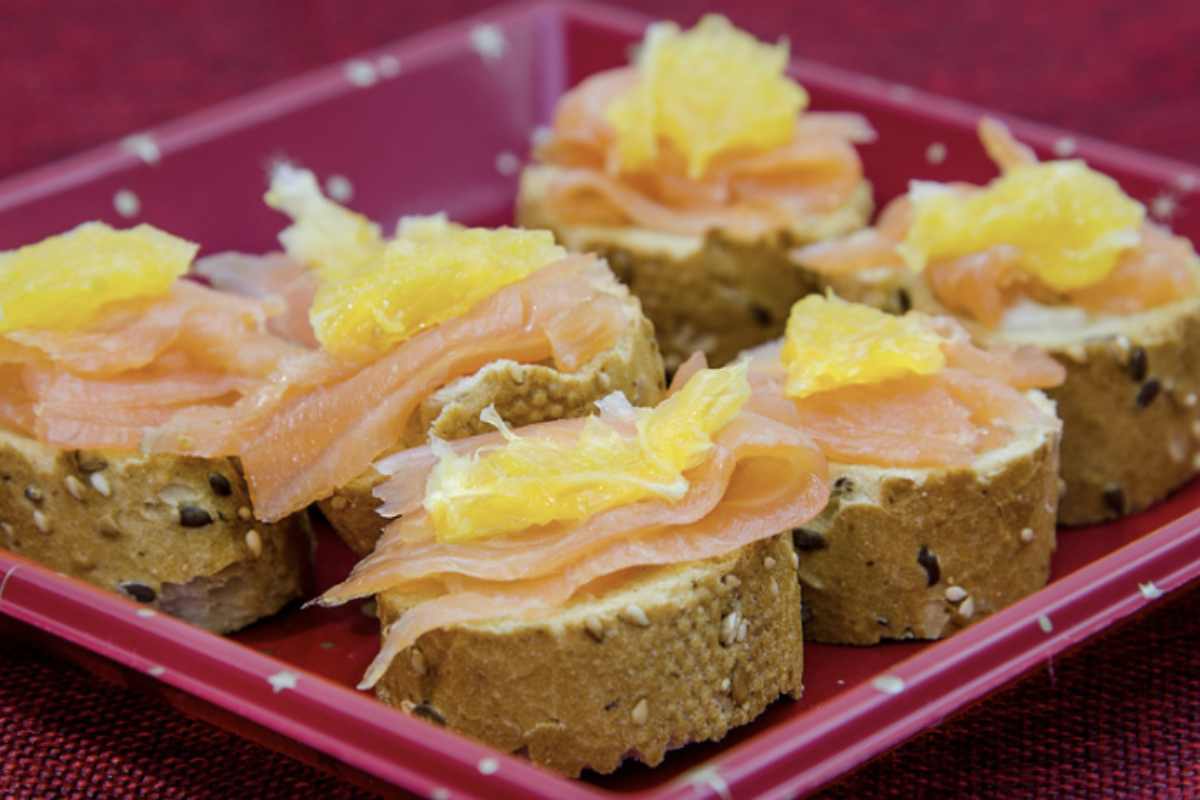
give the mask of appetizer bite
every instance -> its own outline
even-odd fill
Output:
[[[374,490],[392,521],[374,553],[318,601],[327,606],[377,594],[382,628],[382,649],[361,683],[386,701],[571,776],[586,768],[609,773],[628,758],[656,765],[668,750],[693,742],[721,738],[730,728],[750,721],[781,694],[800,695],[803,647],[799,582],[789,531],[818,513],[828,498],[825,459],[801,429],[754,413],[745,364],[701,371],[675,383],[671,395],[654,409],[634,407],[618,392],[598,402],[601,415],[510,430],[490,406],[480,417],[499,432],[400,452],[376,465],[389,479]]]
[[[1146,220],[1144,206],[1124,194],[1116,182],[1076,160],[1040,162],[997,121],[983,120],[979,137],[1003,174],[987,185],[914,183],[908,194],[888,204],[875,229],[799,249],[794,258],[845,296],[893,310],[915,308],[956,315],[980,342],[1036,345],[1063,365],[1068,375],[1062,385],[1049,390],[1063,421],[1062,465],[1065,493],[1059,506],[1059,521],[1071,525],[1103,521],[1143,509],[1200,472],[1200,372],[1200,264],[1190,242]]]
[[[686,33],[670,22],[650,26],[635,65],[593,75],[561,99],[550,134],[534,148],[535,164],[523,171],[518,200],[518,219],[524,226],[549,228],[572,251],[600,251],[641,301],[654,326],[669,371],[699,350],[717,367],[747,348],[780,336],[791,303],[818,287],[815,279],[786,258],[791,246],[853,231],[867,224],[872,208],[871,192],[854,145],[871,141],[875,133],[859,114],[807,112],[808,93],[786,75],[787,44],[766,45],[733,27],[724,17],[709,15]]]
[[[1060,426],[1052,404],[1039,390],[1061,382],[1064,369],[1034,348],[977,349],[955,321],[912,312],[901,318],[830,296],[811,295],[793,306],[784,339],[747,353],[754,394],[748,408],[807,432],[827,457],[833,488],[830,503],[819,516],[795,530],[807,639],[829,643],[872,644],[885,639],[939,639],[1045,586],[1055,541]]]
[[[310,546],[298,526],[284,514],[275,525],[256,522],[238,463],[227,457],[196,458],[168,447],[151,456],[140,451],[143,428],[159,425],[189,406],[204,406],[216,420],[238,400],[263,385],[274,364],[300,349],[266,332],[266,320],[273,310],[264,302],[227,296],[181,278],[189,268],[197,246],[147,225],[117,231],[101,223],[86,223],[70,231],[0,255],[0,547],[219,633],[230,632],[274,612],[299,595]]]
[[[393,237],[383,237],[377,225],[323,197],[311,172],[283,166],[274,175],[266,202],[294,219],[280,237],[286,254],[258,258],[229,254],[204,261],[197,269],[218,287],[251,295],[286,298],[289,311],[275,326],[310,349],[281,365],[270,386],[238,403],[234,417],[193,414],[155,432],[154,447],[175,448],[186,442],[197,455],[238,454],[262,519],[276,519],[316,501],[338,533],[359,555],[371,552],[383,525],[370,489],[383,478],[371,465],[380,455],[438,438],[456,439],[484,431],[478,414],[490,405],[507,423],[518,425],[588,414],[598,398],[619,390],[638,403],[656,403],[665,388],[660,356],[638,302],[614,277],[601,259],[588,255],[568,256],[545,231],[466,228],[440,216],[403,218]]]

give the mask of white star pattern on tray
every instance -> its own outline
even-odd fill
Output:
[[[710,789],[714,792],[723,800],[733,800],[733,796],[727,783],[716,766],[707,766],[696,769],[685,774],[684,777],[689,784],[698,790]]]
[[[1046,614],[1038,615],[1037,622],[1040,628],[1043,632],[1048,634],[1053,631],[1053,625],[1050,619]]]
[[[872,686],[879,692],[890,695],[897,695],[905,689],[905,683],[901,677],[890,675],[880,675],[873,679]]]
[[[378,77],[375,67],[370,63],[361,59],[356,59],[346,63],[343,68],[344,75],[351,84],[363,88],[373,85],[377,81]]]
[[[1152,600],[1160,598],[1163,594],[1162,590],[1155,585],[1153,581],[1149,581],[1145,583],[1139,583],[1139,592],[1144,598]]]
[[[471,29],[470,38],[472,46],[485,61],[494,61],[500,59],[504,54],[507,48],[507,41],[503,32],[494,24],[481,24]]]
[[[1168,192],[1163,192],[1153,198],[1150,208],[1152,215],[1160,221],[1169,221],[1175,214],[1178,209],[1178,201],[1176,197]]]
[[[298,683],[298,676],[290,671],[284,670],[270,676],[266,679],[271,686],[274,693],[278,693],[286,689],[294,690]]]
[[[157,165],[161,159],[161,152],[155,140],[148,134],[139,133],[127,136],[121,140],[121,147],[136,156],[149,165]]]

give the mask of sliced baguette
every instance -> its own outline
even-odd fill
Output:
[[[66,451],[0,429],[0,546],[68,575],[120,593],[209,630],[225,634],[274,613],[302,593],[311,545],[294,519],[268,526],[252,520],[246,486],[232,461],[106,451]]]
[[[380,699],[506,751],[524,753],[535,762],[572,777],[587,769],[607,774],[628,758],[656,766],[668,750],[693,742],[719,739],[731,728],[751,721],[781,694],[800,696],[803,646],[799,584],[789,537],[786,533],[717,559],[644,572],[598,597],[579,597],[560,613],[544,621],[495,620],[430,631],[397,657],[375,690]],[[420,598],[391,592],[378,596],[381,625],[385,628]]]
[[[1049,415],[1046,421],[1019,431],[1010,445],[983,454],[970,469],[901,469],[831,463],[833,495],[823,514],[794,532],[803,594],[806,638],[818,642],[867,645],[887,639],[939,639],[1043,587],[1049,579],[1051,556],[1055,548],[1055,511],[1059,492],[1058,471],[1059,430],[1051,402],[1035,390],[1027,395]]]
[[[1046,392],[1055,402],[1064,425],[1061,470],[1066,489],[1059,506],[1059,523],[1084,526],[1143,510],[1200,473],[1200,298],[1194,298],[1130,315],[1090,315],[1081,309],[1028,307],[1033,313],[1010,313],[1002,327],[994,329],[968,323],[974,337],[982,343],[1035,345],[1054,357],[1067,371],[1066,383]],[[883,268],[825,280],[841,297],[895,312],[904,310],[897,297],[915,309],[937,314],[954,314],[936,300],[921,277],[909,271]]]
[[[637,298],[628,297],[629,324],[616,344],[573,373],[561,372],[548,365],[521,364],[508,360],[493,362],[472,375],[454,381],[428,397],[412,417],[404,437],[391,450],[398,450],[423,444],[432,436],[451,441],[490,430],[480,419],[480,412],[492,404],[501,417],[514,427],[594,413],[594,402],[614,391],[622,391],[633,405],[654,406],[666,388],[664,373],[651,324],[642,315]],[[358,555],[370,554],[386,522],[375,513],[380,502],[370,492],[384,477],[371,468],[318,505],[342,540]]]
[[[815,274],[796,266],[787,253],[797,245],[843,234],[865,226],[873,207],[871,188],[865,181],[844,207],[827,215],[797,219],[791,229],[761,241],[745,242],[717,233],[702,237],[673,234],[638,228],[569,225],[558,222],[545,205],[546,187],[557,168],[543,165],[526,168],[522,175],[517,203],[517,220],[525,227],[550,229],[568,250],[598,252],[607,258],[617,276],[641,299],[647,317],[653,322],[667,370],[673,370],[696,351],[703,351],[712,366],[723,366],[743,350],[781,336],[792,303],[820,286]]]

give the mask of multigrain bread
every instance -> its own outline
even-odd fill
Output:
[[[607,774],[628,758],[656,766],[668,751],[692,742],[720,739],[731,728],[751,721],[781,694],[800,696],[803,648],[800,591],[790,537],[786,534],[748,546],[725,557],[644,572],[596,598],[579,598],[546,621],[502,620],[451,626],[424,634],[413,647],[399,654],[375,689],[380,699],[506,751],[523,753],[537,763],[573,777],[586,768]],[[420,598],[391,592],[378,596],[381,625],[385,628]]]
[[[1147,508],[1200,472],[1200,298],[1193,298],[1146,311],[1127,315],[1091,314],[1075,307],[1047,307],[1027,304],[1008,314],[1003,325],[993,330],[964,319],[976,341],[986,344],[1025,344],[1039,347],[1063,365],[1068,375],[1063,385],[1048,391],[1064,424],[1061,468],[1065,491],[1059,506],[1059,523],[1079,526],[1113,519]],[[911,307],[934,314],[954,314],[936,299],[921,276],[909,270],[882,268],[825,278],[822,288],[829,287],[843,297],[898,314]]]
[[[871,186],[864,181],[845,206],[826,215],[797,219],[792,228],[760,241],[739,241],[715,231],[705,236],[680,235],[637,228],[570,225],[559,222],[545,205],[546,187],[557,167],[542,165],[526,168],[522,173],[517,204],[517,221],[524,227],[550,229],[564,246],[576,252],[596,252],[607,258],[615,274],[638,296],[655,329],[665,365],[671,371],[698,350],[704,352],[710,365],[720,366],[732,360],[741,351],[781,336],[792,303],[821,286],[817,275],[796,265],[787,252],[797,245],[847,233],[865,225],[873,209]]]
[[[1063,424],[1062,473],[1066,489],[1059,508],[1059,521],[1070,526],[1116,518],[1146,508],[1200,472],[1200,297],[1144,312],[1119,316],[1113,315],[1049,327],[1007,328],[994,332],[979,331],[975,335],[1012,343],[1035,344],[1048,352],[1068,370],[1065,384],[1047,392],[1056,401]]]
[[[404,438],[393,447],[393,451],[424,444],[432,435],[448,441],[493,430],[480,420],[480,413],[490,404],[513,427],[594,413],[594,402],[614,391],[622,391],[634,406],[654,406],[665,390],[664,371],[651,324],[643,317],[636,298],[628,298],[631,323],[613,346],[573,373],[561,372],[548,365],[521,364],[508,360],[493,362],[470,376],[456,380],[429,396],[411,418]],[[384,479],[373,467],[320,503],[319,507],[342,539],[360,556],[371,552],[386,521],[375,513],[380,503],[370,492]]]
[[[906,469],[830,464],[833,492],[825,512],[794,532],[803,592],[805,632],[809,640],[828,643],[873,644],[886,639],[939,639],[1042,588],[1049,579],[1051,556],[1055,548],[1055,512],[1059,490],[1058,471],[1059,431],[1052,404],[1037,391],[1027,394],[1047,414],[1044,420],[1018,431],[1010,445],[985,453],[968,469]]]
[[[231,459],[216,460],[112,451],[65,451],[0,428],[0,546],[65,574],[126,595],[141,603],[219,633],[230,632],[276,612],[302,594],[310,550],[309,541],[294,518],[270,526],[253,520],[245,484]]]

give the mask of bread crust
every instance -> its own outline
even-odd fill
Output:
[[[1066,525],[1079,525],[1114,519],[1146,508],[1200,473],[1200,316],[1200,297],[1154,312],[1132,315],[1118,331],[1072,344],[1058,344],[1046,350],[1068,370],[1065,384],[1047,392],[1057,403],[1064,426],[1061,468],[1066,490],[1060,503],[1059,520]]]
[[[803,649],[799,582],[787,533],[749,546],[721,558],[647,572],[597,599],[579,599],[547,621],[504,621],[459,625],[429,632],[397,657],[375,690],[382,700],[509,752],[524,752],[532,761],[573,777],[585,769],[611,773],[627,758],[657,766],[668,750],[693,742],[719,739],[731,728],[751,721],[781,694],[800,696]],[[381,624],[387,627],[413,600],[392,592],[378,596]]]
[[[392,451],[425,444],[432,435],[449,441],[492,430],[478,416],[490,403],[511,426],[518,427],[548,420],[584,416],[594,411],[594,402],[614,391],[622,391],[633,405],[647,406],[656,404],[665,390],[665,377],[651,324],[642,316],[636,298],[629,297],[631,319],[636,320],[624,332],[616,344],[573,373],[561,372],[548,365],[522,364],[507,360],[493,362],[473,375],[455,381],[426,398],[412,418],[404,437]],[[333,528],[358,556],[372,551],[386,521],[374,512],[380,503],[370,492],[383,478],[373,467],[318,504]]]
[[[711,366],[721,366],[735,358],[741,351],[781,336],[793,302],[822,286],[816,274],[797,266],[787,254],[796,245],[847,233],[866,225],[873,207],[870,184],[864,182],[844,208],[824,216],[798,220],[792,229],[758,241],[741,241],[716,231],[704,237],[667,234],[642,229],[569,225],[559,223],[544,205],[545,186],[556,168],[536,165],[523,171],[517,203],[517,220],[522,226],[549,229],[569,250],[597,252],[607,258],[615,273],[640,299],[647,316],[654,324],[666,368],[671,371],[698,350],[705,353]]]
[[[1058,494],[1058,426],[1049,425],[1005,451],[986,456],[973,468],[907,470],[831,464],[834,487],[830,503],[821,515],[793,533],[799,556],[799,578],[803,586],[805,630],[808,640],[829,643],[868,645],[887,639],[941,639],[1043,587],[1049,578],[1051,557],[1056,545],[1055,511]],[[1043,397],[1038,401],[1052,411]]]
[[[293,518],[270,526],[253,520],[246,485],[233,460],[138,454],[118,451],[71,451],[58,449],[0,429],[0,545],[62,573],[119,593],[218,633],[229,632],[275,612],[302,593],[311,544]]]

